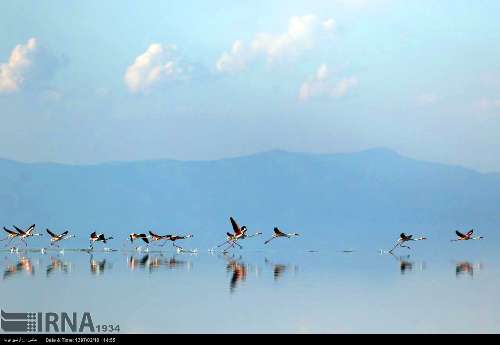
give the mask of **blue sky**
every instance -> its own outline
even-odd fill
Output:
[[[467,166],[483,171],[500,171],[500,45],[500,24],[496,17],[500,10],[499,1],[480,1],[311,0],[307,1],[240,2],[226,1],[105,1],[68,2],[64,1],[4,1],[0,3],[0,157],[26,161],[47,161],[78,163],[159,158],[194,159],[215,159],[274,149],[313,152],[345,152],[377,147],[386,147],[415,158]]]

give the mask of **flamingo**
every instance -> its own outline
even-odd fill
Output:
[[[194,237],[193,236],[192,234],[187,234],[189,235],[166,235],[165,239],[168,240],[172,241],[172,245],[178,249],[183,250],[183,248],[175,244],[175,241],[190,238]]]
[[[411,249],[409,246],[403,244],[406,242],[411,241],[413,241],[426,240],[427,238],[423,236],[417,238],[413,238],[413,235],[406,235],[405,233],[401,233],[399,238],[395,245],[395,246],[388,252],[392,254],[393,250],[397,248],[399,246]]]
[[[218,245],[217,248],[218,248],[226,244],[230,245],[223,251],[226,252],[230,248],[236,245],[241,249],[243,248],[237,241],[242,239],[254,237],[262,234],[262,232],[257,232],[251,235],[247,235],[247,228],[245,225],[240,227],[233,217],[230,217],[230,222],[232,226],[233,233],[226,232],[227,238],[226,236],[226,241]]]
[[[137,239],[141,239],[147,244],[149,244],[149,240],[146,234],[143,233],[139,234],[135,233],[131,233],[130,235],[129,233],[129,238],[132,244],[133,242],[133,241]]]
[[[228,232],[226,234],[227,236],[225,241],[217,246],[217,248],[218,248],[226,244],[230,244],[224,251],[224,252],[228,249],[236,245],[237,246],[241,249],[243,248],[240,244],[236,242],[238,238],[237,237],[235,234],[232,234]]]
[[[109,240],[114,238],[112,237],[108,237],[107,239],[103,233],[102,233],[98,235],[97,234],[95,231],[94,232],[90,234],[90,239],[89,237],[90,243],[90,248],[93,249],[93,247],[94,243],[98,242],[102,242],[105,243]]]
[[[274,227],[274,233],[272,237],[266,241],[265,240],[264,244],[268,244],[271,241],[277,238],[282,237],[290,238],[295,236],[299,236],[299,234],[297,233],[285,233],[281,231],[278,227]]]
[[[149,230],[150,238],[153,242],[154,241],[168,240],[170,236],[171,235],[159,235],[150,231]]]
[[[472,237],[474,230],[472,229],[465,234],[462,233],[458,231],[455,231],[456,235],[458,236],[457,239],[450,240],[453,242],[454,241],[475,240],[479,240],[485,238],[481,236],[476,237]]]
[[[34,236],[42,236],[42,234],[36,233],[34,232],[35,228],[35,224],[33,224],[29,226],[27,230],[23,230],[14,225],[13,226],[19,234],[19,237],[22,242],[27,246],[27,241],[26,243],[27,238]]]
[[[68,231],[67,230],[60,234],[56,234],[51,231],[51,230],[47,228],[46,231],[51,237],[50,242],[51,242],[51,246],[56,245],[58,248],[59,246],[57,243],[57,242],[68,239],[72,237],[74,237],[74,235],[68,235]]]
[[[3,238],[1,241],[9,240],[9,242],[4,246],[8,246],[12,241],[14,239],[20,236],[21,235],[17,232],[10,230],[5,227],[3,227],[3,229],[6,233],[7,231],[7,237]]]

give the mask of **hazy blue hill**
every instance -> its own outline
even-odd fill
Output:
[[[500,224],[500,176],[496,174],[483,174],[460,167],[411,160],[383,148],[348,154],[321,155],[272,151],[243,157],[213,161],[186,162],[170,160],[124,162],[79,166],[42,163],[28,164],[0,159],[0,221],[1,225],[37,223],[42,231],[46,227],[57,229],[67,228],[85,237],[94,229],[119,236],[135,231],[154,229],[161,233],[195,232],[198,246],[203,247],[219,242],[230,227],[228,221],[229,214],[250,227],[250,232],[256,229],[269,233],[276,224],[286,230],[304,233],[300,243],[309,247],[320,247],[331,243],[353,247],[363,245],[377,236],[376,243],[386,243],[401,231],[417,232],[423,228],[437,236],[446,237],[454,227],[485,226]]]

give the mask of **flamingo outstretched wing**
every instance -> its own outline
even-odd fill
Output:
[[[230,216],[230,220],[234,233],[237,235],[241,234],[241,229],[234,219],[231,217]]]
[[[15,232],[4,227],[3,226],[3,230],[12,235],[17,235],[19,234]]]
[[[278,227],[274,227],[274,233],[279,236],[286,236],[286,234],[281,231],[280,230]]]
[[[26,233],[26,232],[14,225],[13,226],[17,231],[20,235],[25,235]]]

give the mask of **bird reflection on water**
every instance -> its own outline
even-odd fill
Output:
[[[179,269],[184,268],[190,271],[192,267],[191,261],[187,260],[181,260],[177,259],[175,255],[169,258],[164,258],[163,255],[154,255],[146,254],[137,259],[135,256],[129,256],[127,260],[129,268],[133,271],[138,268],[143,269],[147,269],[150,273],[163,267],[169,269]]]
[[[234,254],[229,256],[226,252],[223,256],[226,261],[227,261],[226,270],[227,273],[232,273],[230,284],[230,293],[234,293],[237,287],[241,285],[245,282],[247,275],[247,265],[242,261],[242,257],[240,255],[237,259]]]
[[[297,265],[279,264],[273,263],[265,257],[265,261],[264,259],[266,265],[270,265],[272,267],[273,271],[274,280],[277,281],[281,278],[283,277],[284,273],[292,269],[294,274],[294,275],[298,272],[298,268],[299,269]]]
[[[57,258],[52,257],[50,258],[51,262],[47,267],[46,270],[46,275],[47,277],[51,276],[51,274],[57,271],[65,273],[65,274],[71,271],[71,263],[69,262],[64,262],[61,260]]]
[[[456,262],[455,272],[457,277],[467,275],[471,277],[471,279],[474,275],[474,270],[481,270],[483,265],[480,263],[475,264],[467,261]]]
[[[100,275],[104,273],[107,269],[111,267],[111,266],[107,261],[106,259],[100,260],[96,260],[94,259],[92,253],[90,256],[90,270],[93,275]]]
[[[399,262],[400,272],[403,275],[413,271],[414,266],[415,262],[409,260],[411,255],[397,256],[392,253],[389,253]],[[426,267],[426,266],[425,262],[422,262],[418,264],[420,272],[421,271],[423,271]]]
[[[28,275],[32,276],[36,273],[35,272],[34,266],[29,258],[25,257],[21,257],[16,264],[9,264],[7,265],[3,275],[3,279],[5,279],[23,272],[28,274]]]

